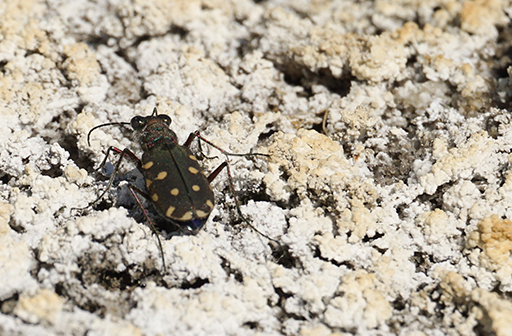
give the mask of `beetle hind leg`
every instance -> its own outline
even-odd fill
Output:
[[[137,195],[138,194],[146,199],[150,200],[149,195],[133,185],[127,184],[129,189],[143,213],[147,221],[149,226],[155,235],[157,239],[158,245],[161,255],[163,272],[166,273],[166,266],[164,253],[162,244],[159,236],[159,232],[153,222],[150,218],[146,210],[143,206],[141,201]]]

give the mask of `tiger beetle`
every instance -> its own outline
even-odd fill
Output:
[[[210,184],[225,167],[227,171],[230,187],[238,214],[243,221],[256,232],[269,240],[276,241],[255,228],[242,214],[235,192],[229,165],[226,160],[210,174],[206,176],[196,157],[192,152],[189,147],[195,138],[208,144],[227,156],[270,156],[266,154],[254,153],[240,154],[230,153],[215,145],[200,135],[198,131],[191,133],[183,145],[179,145],[176,133],[170,129],[171,119],[168,115],[158,114],[156,107],[150,116],[145,117],[139,116],[133,117],[130,122],[114,122],[97,125],[90,130],[87,136],[87,140],[89,147],[91,133],[98,128],[115,125],[122,126],[130,126],[136,134],[140,145],[143,151],[142,159],[138,158],[131,150],[126,148],[122,150],[113,146],[108,148],[104,159],[98,169],[104,167],[111,152],[121,155],[115,166],[105,191],[95,200],[89,204],[87,208],[100,201],[111,188],[122,162],[125,157],[133,161],[144,178],[146,192],[131,184],[127,184],[129,189],[143,213],[152,231],[156,234],[161,255],[164,273],[166,268],[163,248],[157,230],[144,208],[138,195],[150,201],[165,220],[173,224],[186,234],[196,234],[205,224],[214,207],[214,195]]]

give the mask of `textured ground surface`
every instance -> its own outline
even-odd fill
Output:
[[[256,1],[242,0],[12,0],[0,2],[0,333],[4,335],[345,335],[510,335],[512,320],[512,138],[511,95],[512,2],[496,0]],[[88,147],[86,134],[95,124],[130,120],[134,115],[147,115],[156,107],[173,118],[172,127],[182,143],[194,129],[230,152],[258,151],[271,154],[269,158],[231,158],[231,169],[243,212],[254,226],[280,243],[273,243],[241,223],[235,211],[224,172],[212,183],[218,202],[204,229],[195,236],[160,235],[169,270],[164,274],[156,240],[129,193],[127,183],[143,186],[141,177],[131,164],[124,165],[111,191],[99,205],[82,212],[71,208],[87,206],[106,186],[106,178],[93,172],[109,144],[141,153],[129,132],[115,126],[95,130]],[[225,159],[206,147],[206,153],[217,158],[201,162],[210,172]]]

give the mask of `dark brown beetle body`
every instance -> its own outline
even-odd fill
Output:
[[[191,133],[183,145],[178,144],[177,136],[169,127],[172,119],[166,115],[158,115],[156,107],[151,115],[146,117],[137,116],[131,119],[130,123],[124,122],[115,122],[98,125],[92,128],[88,133],[87,140],[90,145],[90,134],[98,128],[112,125],[131,126],[138,136],[138,141],[143,151],[142,159],[138,158],[131,150],[126,148],[122,150],[112,146],[108,148],[106,155],[99,167],[103,167],[106,163],[110,152],[121,154],[106,189],[97,199],[88,205],[91,206],[99,201],[110,189],[119,170],[123,159],[127,158],[134,162],[145,179],[146,191],[142,190],[129,183],[128,187],[142,210],[152,230],[157,234],[156,229],[137,195],[142,196],[151,201],[160,215],[186,233],[195,234],[203,227],[214,207],[214,196],[210,183],[222,170],[226,168],[237,211],[241,219],[254,230],[263,236],[277,243],[278,242],[262,233],[250,224],[241,212],[236,196],[228,164],[226,160],[207,177],[189,147],[192,141],[197,138],[215,148],[227,156],[269,156],[261,153],[236,154],[227,152],[201,136],[199,132]],[[165,259],[162,245],[157,233],[158,242],[161,253],[163,267],[165,272]]]
[[[197,160],[189,148],[178,144],[176,134],[169,129],[170,119],[167,115],[154,115],[146,117],[134,117],[130,123],[139,136],[139,142],[144,152],[141,162],[141,172],[144,177],[146,185],[146,191],[158,212],[165,218],[175,223],[187,231],[195,233],[203,226],[212,210],[214,205],[214,195],[209,182]]]

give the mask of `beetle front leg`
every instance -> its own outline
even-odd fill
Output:
[[[114,170],[112,174],[109,179],[109,181],[106,188],[101,194],[98,198],[91,202],[85,207],[81,208],[74,208],[72,209],[82,210],[86,209],[92,206],[101,200],[111,188],[113,184],[114,180],[118,173],[121,164],[125,156],[134,162],[138,169],[142,166],[141,162],[135,155],[135,154],[128,149],[121,150],[121,149],[111,146],[110,146],[107,151],[105,158],[100,165],[99,169],[105,165],[107,158],[111,151],[115,153],[120,154],[120,159],[116,162]]]
[[[134,162],[138,170],[142,166],[141,161],[137,158],[133,152],[128,149],[126,149],[122,150],[116,147],[112,146],[109,146],[107,150],[105,157],[100,164],[94,171],[98,171],[104,167],[108,159],[110,153],[113,152],[117,154],[122,154],[122,157],[125,156],[131,160],[133,162]]]

